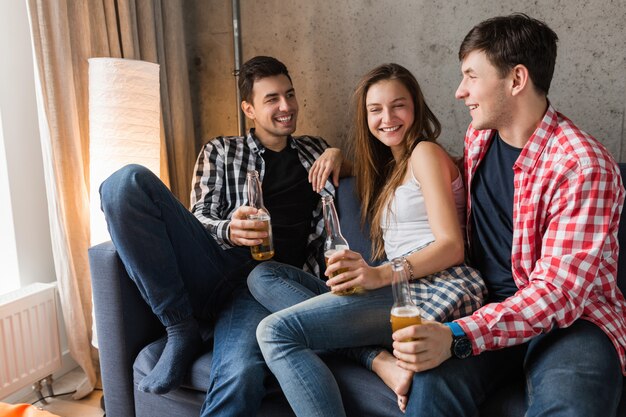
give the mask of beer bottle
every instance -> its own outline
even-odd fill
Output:
[[[324,256],[327,267],[328,265],[329,259],[334,253],[345,249],[349,249],[348,243],[341,233],[339,220],[334,203],[333,197],[329,195],[324,195],[322,199],[323,216],[326,234],[326,239],[324,245]],[[354,287],[349,289],[338,292],[335,294],[342,295],[348,295],[356,293],[358,288]],[[347,268],[342,268],[332,274],[331,278],[342,273],[347,271]]]
[[[272,234],[271,219],[269,212],[263,202],[261,183],[258,172],[255,169],[247,172],[247,183],[248,205],[258,209],[258,213],[254,214],[248,215],[248,219],[263,222],[261,229],[268,232],[268,236],[264,238],[261,244],[250,247],[251,253],[254,260],[267,260],[274,256],[274,250]]]
[[[391,310],[391,324],[393,332],[408,326],[421,324],[420,310],[414,302],[411,296],[409,281],[405,263],[408,262],[403,256],[399,258],[395,258],[391,261],[392,273],[392,290],[394,299],[394,303]]]

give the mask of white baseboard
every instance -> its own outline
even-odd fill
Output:
[[[69,372],[78,367],[78,365],[75,361],[71,356],[68,349],[62,353],[62,367],[57,371],[53,373],[53,389],[54,387],[54,381],[57,380]],[[32,387],[26,387],[18,391],[3,399],[0,399],[3,402],[11,404],[23,403],[29,397],[34,393]],[[45,389],[42,393],[44,396],[48,394]]]

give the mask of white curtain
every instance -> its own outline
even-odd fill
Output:
[[[90,239],[89,220],[89,192],[98,192],[89,188],[88,57],[112,57],[136,59],[159,63],[161,68],[161,176],[180,200],[187,204],[195,154],[193,125],[183,27],[183,0],[28,0],[29,13],[34,47],[41,134],[55,264],[70,353],[86,373],[86,379],[77,389],[76,399],[86,395],[93,389],[97,381],[97,351],[90,345],[92,322],[91,287],[87,251]]]

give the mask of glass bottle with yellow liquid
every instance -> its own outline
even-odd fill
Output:
[[[329,264],[329,259],[335,252],[347,249],[349,249],[348,243],[341,233],[339,220],[335,206],[333,197],[329,195],[326,195],[321,197],[322,203],[323,213],[326,235],[326,239],[324,245],[324,256],[327,267]],[[360,292],[360,287],[354,287],[342,291],[336,292],[337,295],[349,295]],[[347,271],[347,268],[341,268],[332,274],[331,278]]]
[[[252,258],[259,261],[269,259],[274,256],[274,249],[270,214],[263,202],[261,183],[258,172],[255,169],[247,172],[247,183],[248,205],[259,210],[256,214],[248,215],[249,220],[261,221],[263,225],[259,230],[268,231],[268,236],[264,238],[261,244],[250,247]]]
[[[421,321],[420,310],[411,297],[408,275],[405,264],[405,258],[395,258],[391,261],[392,273],[392,288],[394,299],[394,303],[391,310],[391,324],[393,332],[412,325],[420,325]]]

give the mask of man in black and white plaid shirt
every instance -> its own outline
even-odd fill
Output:
[[[169,191],[160,180],[144,167],[130,165],[113,174],[101,187],[102,204],[113,242],[129,274],[152,309],[167,330],[167,343],[155,367],[139,384],[140,390],[159,394],[169,392],[179,386],[201,344],[197,319],[214,321],[214,346],[208,393],[202,411],[201,416],[255,416],[264,394],[263,384],[268,372],[255,337],[256,326],[268,313],[250,294],[246,285],[247,274],[259,263],[252,259],[249,247],[260,243],[266,232],[261,230],[259,221],[246,219],[257,210],[248,206],[244,189],[247,171],[259,171],[265,204],[271,215],[275,250],[274,260],[300,267],[318,275],[323,269],[323,224],[319,194],[334,194],[343,160],[339,150],[331,147],[321,138],[309,136],[290,136],[296,129],[298,105],[291,79],[285,66],[275,58],[258,56],[247,61],[240,70],[239,81],[243,111],[255,126],[245,137],[218,137],[206,144],[198,157],[191,196],[191,214]]]

